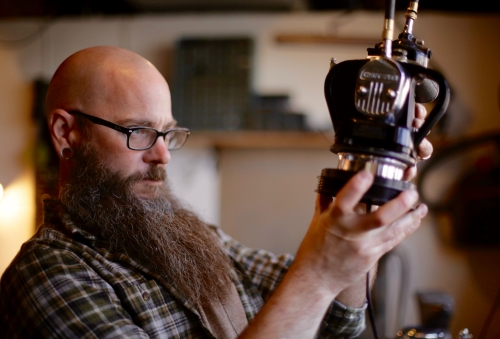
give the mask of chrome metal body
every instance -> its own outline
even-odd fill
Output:
[[[387,115],[400,110],[404,105],[410,86],[410,82],[407,78],[399,65],[394,61],[390,59],[379,57],[374,57],[360,69],[356,85],[355,104],[357,110],[368,115]]]
[[[369,171],[374,175],[385,179],[402,180],[407,165],[400,161],[390,158],[379,157],[371,155],[346,153],[339,153],[339,161],[337,169],[356,172],[365,169]]]

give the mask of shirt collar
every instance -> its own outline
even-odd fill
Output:
[[[90,233],[78,227],[71,218],[66,208],[59,199],[49,198],[43,199],[44,216],[43,218],[44,224],[58,225],[71,234],[77,236],[79,236],[93,243],[96,239],[96,237]]]

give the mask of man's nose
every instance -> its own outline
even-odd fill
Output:
[[[171,157],[170,151],[168,149],[167,145],[162,137],[159,137],[155,142],[151,148],[147,150],[144,155],[144,161],[148,163],[161,164],[166,164],[170,161]]]

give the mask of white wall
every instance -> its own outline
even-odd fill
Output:
[[[276,253],[295,253],[306,231],[313,213],[316,195],[315,191],[321,170],[326,167],[337,167],[337,157],[329,151],[329,145],[325,143],[325,149],[295,150],[291,149],[283,150],[236,150],[230,149],[222,151],[220,157],[221,189],[221,225],[227,232],[251,247],[269,249]]]
[[[349,15],[337,13],[296,13],[285,14],[198,14],[60,19],[49,23],[41,36],[18,48],[0,50],[0,160],[0,182],[6,187],[30,167],[28,156],[33,134],[30,113],[31,98],[30,82],[38,76],[50,77],[62,60],[77,50],[90,46],[108,44],[132,49],[150,60],[170,79],[170,64],[175,41],[180,37],[221,36],[244,35],[254,37],[256,45],[253,80],[254,90],[263,94],[290,93],[294,110],[307,113],[310,126],[314,128],[327,128],[331,125],[321,89],[331,57],[337,57],[338,61],[366,57],[366,45],[279,45],[273,41],[277,33],[337,33],[341,35],[379,38],[382,25],[382,12],[355,12]],[[324,167],[333,167],[336,159],[327,151],[268,150],[264,152],[229,150],[216,151],[187,148],[173,155],[173,161],[169,166],[169,176],[176,193],[190,204],[205,220],[219,224],[243,243],[280,252],[295,250],[312,214],[316,177]],[[456,93],[450,135],[474,134],[499,127],[498,96],[500,73],[497,60],[500,50],[500,15],[472,16],[420,13],[414,33],[435,51],[432,64],[442,71]],[[405,242],[404,246],[410,256],[412,273],[411,290],[433,288],[445,290],[453,295],[457,303],[452,330],[456,334],[460,328],[467,327],[477,336],[491,304],[499,279],[498,253],[471,253],[448,246],[438,239],[436,221],[429,215],[419,231]],[[40,27],[40,21],[0,21],[0,39],[11,40],[26,36]],[[418,322],[414,300],[409,305],[407,322]],[[0,256],[8,261],[12,254],[0,249]],[[11,237],[0,232],[1,237]]]

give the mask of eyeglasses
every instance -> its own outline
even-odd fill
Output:
[[[77,111],[68,111],[68,113],[83,117],[95,124],[105,126],[125,134],[127,137],[127,147],[132,150],[146,150],[152,147],[155,143],[158,137],[162,137],[167,145],[168,150],[176,150],[181,148],[185,143],[190,133],[189,129],[177,127],[169,129],[163,132],[161,132],[153,128],[147,127],[133,127],[127,128],[97,117]]]

